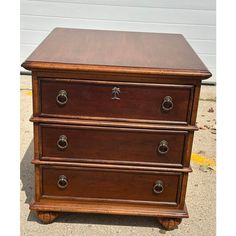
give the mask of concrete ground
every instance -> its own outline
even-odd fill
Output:
[[[186,201],[190,218],[184,219],[177,229],[173,231],[163,231],[155,218],[145,217],[107,215],[91,214],[67,214],[57,219],[54,223],[47,225],[39,223],[34,212],[29,212],[29,204],[33,198],[34,188],[34,183],[33,166],[31,163],[33,156],[33,132],[32,123],[28,121],[32,113],[32,109],[31,76],[21,76],[21,136],[21,160],[20,164],[21,170],[21,235],[34,236],[68,236],[111,236],[115,235],[124,236],[135,236],[139,235],[146,236],[156,235],[197,236],[215,236],[215,199],[215,183],[216,179],[215,166],[215,152],[216,134],[215,126],[216,122],[215,117],[215,101],[215,86],[203,86],[202,88],[197,121],[200,128],[195,134],[194,140],[192,165],[193,171],[189,176],[189,180]],[[211,166],[208,166],[209,162]]]

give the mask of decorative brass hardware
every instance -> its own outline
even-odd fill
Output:
[[[68,181],[66,176],[62,175],[60,175],[57,182],[57,186],[62,189],[65,189],[68,185]]]
[[[120,94],[120,88],[118,87],[113,87],[112,92],[112,99],[115,100],[120,100],[119,96]]]
[[[58,140],[57,143],[58,148],[61,150],[63,150],[67,148],[68,146],[67,137],[65,135],[61,135]]]
[[[164,186],[162,185],[164,185],[162,181],[161,180],[157,180],[159,181],[156,181],[153,187],[153,191],[155,194],[159,194],[163,192],[164,190]]]
[[[169,149],[168,142],[166,140],[162,140],[159,145],[158,147],[158,151],[160,154],[164,154],[168,153]]]
[[[166,96],[163,101],[162,105],[162,109],[166,112],[167,112],[173,109],[173,105],[174,106],[172,97],[168,96]]]
[[[67,93],[65,90],[60,90],[56,98],[57,103],[61,105],[62,105],[66,104],[68,100]]]

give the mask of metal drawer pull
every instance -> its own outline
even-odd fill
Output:
[[[68,185],[67,177],[63,175],[60,175],[57,182],[57,186],[62,189],[65,189]]]
[[[166,140],[162,140],[159,145],[158,147],[158,151],[160,154],[164,154],[168,153],[169,149],[168,142]]]
[[[58,148],[62,150],[66,149],[68,146],[67,137],[65,135],[61,135],[58,140],[57,143]]]
[[[173,101],[172,97],[168,96],[166,96],[163,101],[162,104],[162,109],[167,112],[168,111],[172,110],[174,105],[173,102]]]
[[[162,185],[164,185],[162,181],[161,180],[157,180],[159,181],[156,181],[153,187],[153,191],[155,194],[159,194],[163,192],[164,190],[164,186]]]
[[[66,104],[68,100],[67,93],[65,90],[60,90],[56,98],[57,103],[61,105],[62,105]]]

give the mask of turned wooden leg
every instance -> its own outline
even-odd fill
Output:
[[[48,224],[53,222],[60,214],[59,212],[53,212],[41,211],[37,211],[37,216],[40,221],[45,224]]]
[[[171,230],[176,229],[179,224],[181,223],[182,219],[183,218],[158,218],[159,223],[160,223],[165,230]]]

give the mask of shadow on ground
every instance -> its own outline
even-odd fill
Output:
[[[21,190],[25,192],[25,194],[26,198],[25,203],[29,204],[33,200],[34,190],[34,167],[31,163],[34,153],[33,155],[34,146],[33,141],[32,139],[21,161],[20,166],[20,177],[22,184],[22,188]]]
[[[104,225],[125,226],[146,227],[158,228],[162,229],[160,224],[159,224],[157,219],[152,217],[129,216],[112,215],[98,214],[82,213],[84,214],[74,213],[63,213],[60,217],[55,220],[55,222],[60,223],[67,223],[71,224],[73,223],[77,224],[96,225]],[[31,211],[28,216],[27,222],[28,221],[32,221],[37,222],[41,224],[41,223],[37,218],[35,212]]]

